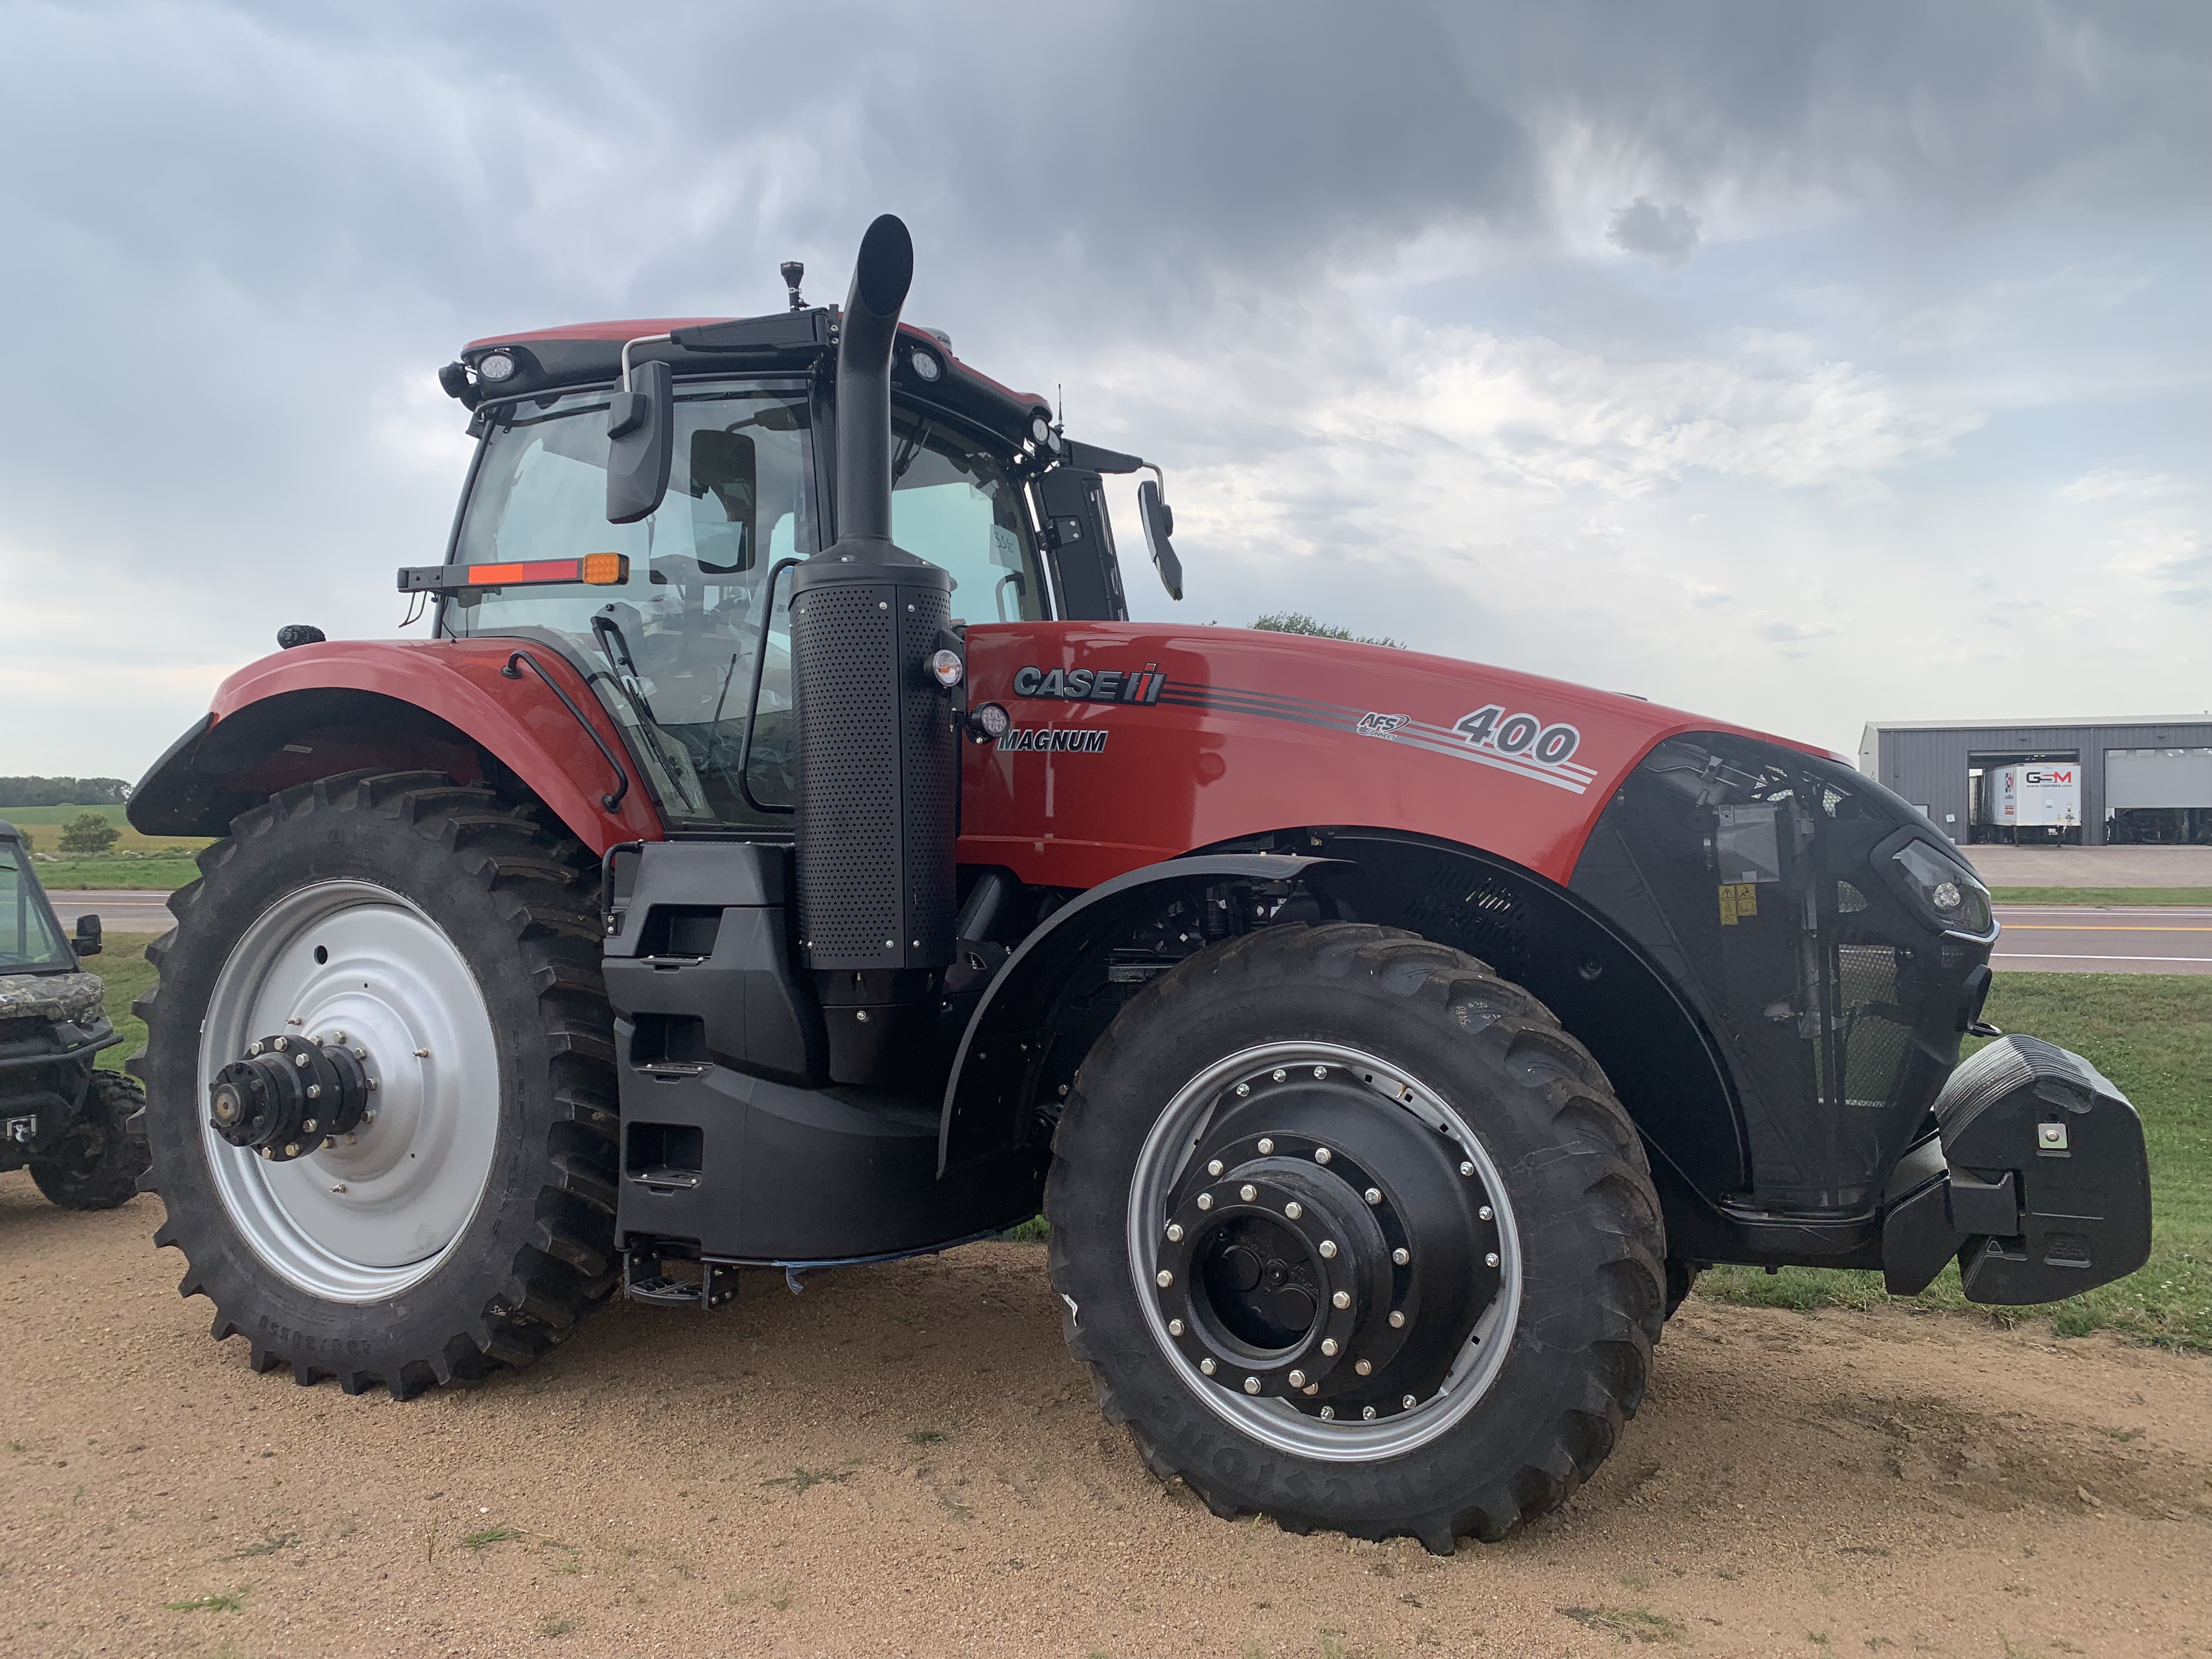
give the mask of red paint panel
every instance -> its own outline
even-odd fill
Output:
[[[1488,850],[1565,884],[1597,817],[1626,774],[1661,739],[1680,732],[1743,729],[1618,695],[1465,661],[1347,642],[1237,629],[1187,629],[1139,623],[1062,623],[974,625],[968,631],[971,703],[1000,702],[1013,719],[1008,738],[964,749],[962,861],[1006,865],[1028,882],[1085,888],[1129,868],[1240,836],[1309,824],[1370,826],[1427,834]],[[1037,694],[1080,686],[1090,694],[1081,701]],[[1115,700],[1096,701],[1102,671]]]
[[[661,839],[664,833],[633,758],[595,695],[562,656],[544,645],[528,647],[623,761],[632,785],[617,813],[607,813],[599,801],[613,783],[606,762],[559,699],[526,669],[517,680],[506,679],[500,671],[523,641],[484,639],[431,641],[339,641],[301,647],[261,659],[233,674],[218,688],[211,707],[217,722],[250,703],[294,690],[339,687],[385,695],[434,713],[481,744],[529,785],[577,837],[599,854],[619,841]]]

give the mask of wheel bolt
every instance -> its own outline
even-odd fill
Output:
[[[1249,1203],[1255,1200],[1258,1195],[1257,1186],[1247,1183],[1239,1188],[1239,1196],[1242,1200]]]
[[[1406,1322],[1406,1316],[1402,1310],[1394,1310],[1389,1316],[1389,1324],[1394,1328],[1402,1328]]]
[[[272,1149],[265,1146],[259,1149],[259,1156],[265,1159],[273,1159],[274,1154]]]
[[[318,1084],[311,1084],[307,1086],[306,1092],[308,1098],[319,1098],[321,1092],[321,1085]]]
[[[1224,1166],[1220,1159],[1216,1158],[1208,1162],[1207,1168],[1209,1175],[1218,1177],[1223,1172]]]
[[[1333,1152],[1325,1146],[1317,1148],[1313,1155],[1317,1164],[1327,1164],[1332,1160]]]
[[[1355,1372],[1363,1376],[1370,1375],[1373,1368],[1370,1361],[1362,1358],[1355,1363]]]
[[[311,1063],[311,1056],[304,1051],[294,1055],[294,1062],[296,1068],[307,1068]]]
[[[277,1051],[282,1052],[287,1050],[289,1039],[281,1036],[275,1039],[271,1046]]]
[[[1285,1069],[1277,1068],[1272,1073],[1273,1080],[1279,1082],[1285,1080],[1287,1074]]]
[[[1249,1096],[1250,1090],[1249,1083],[1240,1083],[1236,1085],[1235,1092],[1239,1097]]]
[[[1291,1200],[1285,1206],[1285,1218],[1295,1221],[1303,1216],[1303,1206],[1295,1200]]]
[[[1333,1407],[1325,1406],[1321,1408],[1319,1415],[1324,1420],[1334,1420],[1335,1413]]]
[[[430,1058],[431,1051],[428,1047],[417,1048],[413,1052],[413,1056],[419,1059]]]
[[[319,1127],[317,1121],[313,1119],[307,1119],[303,1121],[301,1127],[306,1133],[313,1134],[318,1132]]]
[[[366,1080],[366,1091],[372,1092],[377,1091],[380,1086],[378,1079],[374,1078],[370,1078]]]
[[[1210,1210],[1212,1206],[1213,1200],[1212,1194],[1202,1192],[1196,1200],[1197,1207],[1202,1211]]]
[[[1408,1410],[1413,1409],[1417,1403],[1416,1397],[1410,1393],[1402,1396],[1401,1404],[1402,1407]]]
[[[1364,1200],[1370,1206],[1379,1206],[1382,1196],[1379,1189],[1370,1187],[1363,1194]]]
[[[1244,1380],[1243,1389],[1249,1395],[1257,1395],[1261,1390],[1261,1380],[1255,1376],[1248,1376]]]
[[[1401,1247],[1395,1249],[1392,1254],[1392,1259],[1395,1264],[1401,1266],[1407,1265],[1410,1261],[1410,1254],[1407,1249]]]
[[[1184,1334],[1185,1327],[1182,1320],[1177,1318],[1170,1320],[1167,1328],[1170,1336],[1180,1337]]]
[[[1351,1300],[1348,1291],[1339,1291],[1333,1294],[1331,1298],[1332,1305],[1340,1310],[1348,1309]]]
[[[257,1056],[264,1051],[264,1044],[258,1040],[249,1044],[247,1052],[249,1055]]]
[[[1171,1286],[1174,1281],[1174,1275],[1170,1270],[1162,1269],[1156,1273],[1156,1284],[1161,1288],[1164,1289]]]
[[[1306,1382],[1305,1373],[1301,1370],[1294,1369],[1288,1373],[1287,1382],[1294,1388],[1303,1388]]]
[[[1486,1255],[1485,1261],[1486,1267],[1494,1268],[1499,1266],[1500,1261],[1498,1254],[1495,1252],[1490,1252]]]
[[[332,1032],[328,1041],[338,1046],[344,1046],[348,1040],[346,1033],[342,1030]]]
[[[1375,1407],[1370,1406],[1363,1407],[1362,1413],[1363,1419],[1372,1421],[1377,1415]]]
[[[298,1156],[300,1150],[298,1143],[288,1143],[284,1149],[286,1158],[293,1158]]]
[[[1302,1393],[1309,1397],[1318,1394],[1318,1383],[1309,1383],[1303,1388]]]
[[[1180,1242],[1184,1235],[1183,1230],[1178,1223],[1170,1223],[1166,1230],[1166,1236],[1170,1243]]]
[[[1203,1375],[1212,1376],[1217,1369],[1216,1362],[1211,1357],[1200,1360],[1200,1368]]]
[[[1313,1069],[1313,1075],[1317,1079],[1325,1079],[1327,1076],[1327,1067],[1321,1066],[1316,1066]]]
[[[1471,1161],[1462,1161],[1459,1166],[1459,1173],[1464,1177],[1471,1177],[1474,1173],[1474,1166]]]
[[[1491,1206],[1486,1205],[1480,1207],[1478,1212],[1479,1218],[1486,1221],[1493,1220],[1493,1212]]]
[[[1271,1154],[1275,1147],[1272,1139],[1263,1137],[1257,1143],[1257,1150],[1262,1156]]]
[[[370,1124],[375,1122],[378,1115],[374,1109],[365,1112],[362,1120],[363,1124]],[[372,1079],[370,1086],[374,1087],[374,1082]]]
[[[1334,1357],[1340,1351],[1340,1344],[1335,1338],[1327,1338],[1321,1343],[1321,1351],[1325,1356]]]
[[[1334,1259],[1338,1253],[1338,1248],[1334,1240],[1324,1239],[1319,1245],[1319,1254],[1325,1259]]]

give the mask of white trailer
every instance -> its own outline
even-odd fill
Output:
[[[2081,822],[2081,766],[2077,761],[2019,763],[1992,768],[1984,775],[1980,798],[1983,824],[2016,834],[2022,830],[2038,831],[2041,838],[2073,839]]]

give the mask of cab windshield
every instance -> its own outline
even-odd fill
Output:
[[[582,669],[625,733],[665,813],[677,823],[787,828],[796,787],[786,578],[775,583],[749,765],[741,774],[767,577],[777,560],[808,556],[822,545],[811,423],[804,382],[678,383],[671,486],[659,509],[635,525],[615,526],[605,520],[605,388],[494,407],[452,557],[461,564],[553,559],[611,550],[629,556],[629,579],[621,586],[556,585],[464,593],[446,600],[440,627],[448,636],[545,636]],[[906,550],[945,568],[954,577],[953,616],[985,623],[1043,615],[1034,545],[1017,486],[995,459],[951,431],[902,414],[895,416],[894,538]]]
[[[13,840],[0,840],[0,973],[76,966],[75,956],[58,929],[43,894],[27,868],[29,854]]]

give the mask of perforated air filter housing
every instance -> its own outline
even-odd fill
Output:
[[[880,553],[844,556],[846,543],[795,571],[790,610],[799,762],[796,859],[799,934],[808,966],[824,970],[939,968],[953,961],[959,754],[948,705],[924,666],[951,617],[948,574],[882,543]]]

